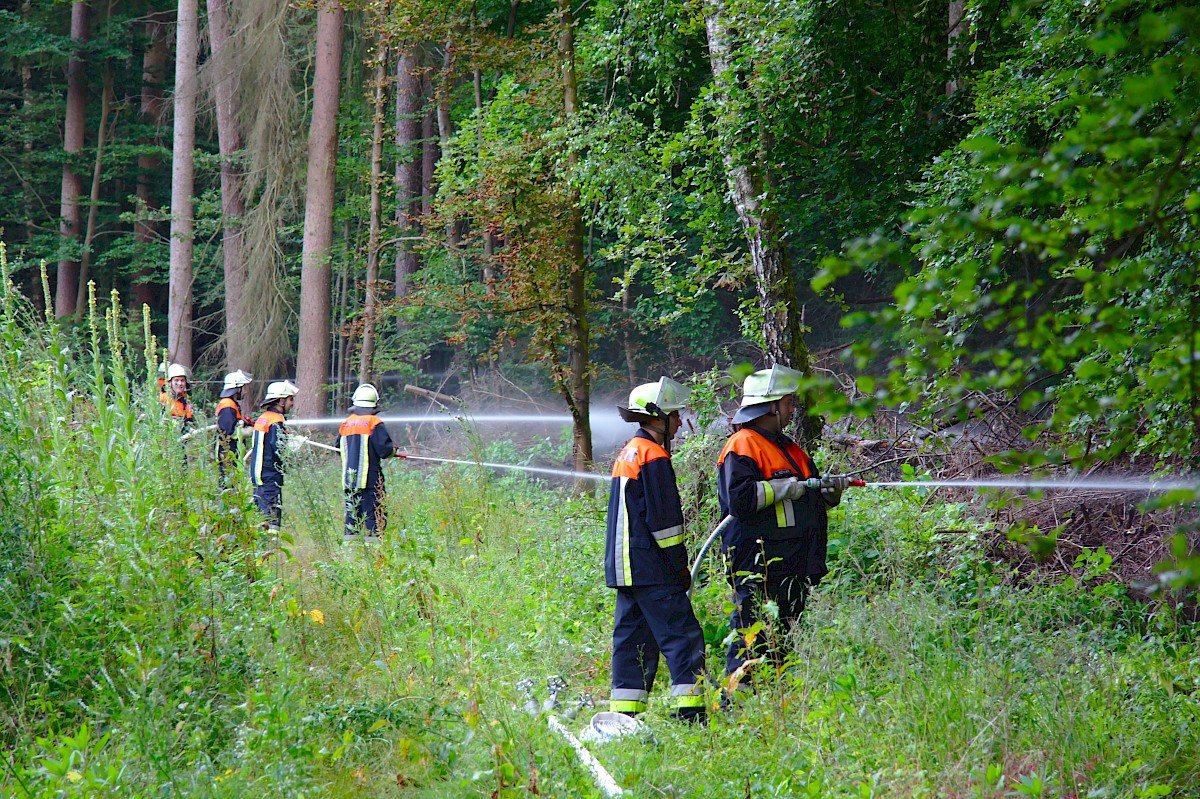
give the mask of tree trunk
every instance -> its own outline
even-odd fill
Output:
[[[83,150],[85,133],[87,88],[87,66],[81,52],[89,36],[88,2],[73,2],[71,16],[71,36],[74,48],[68,62],[67,81],[67,98],[64,131],[64,149],[66,156],[63,168],[60,205],[61,209],[60,235],[63,251],[58,264],[56,284],[55,316],[61,318],[74,314],[79,279],[79,264],[74,254],[82,228],[80,200],[83,190],[82,177],[74,170],[73,156]]]
[[[193,253],[194,218],[193,211],[195,122],[197,86],[197,64],[199,44],[198,15],[198,0],[179,0],[177,13],[174,124],[172,155],[172,181],[169,302],[168,317],[168,353],[171,361],[191,368],[193,364],[192,341]]]
[[[947,62],[952,75],[957,73],[955,56],[959,39],[968,28],[964,18],[965,8],[965,0],[950,0],[948,7]],[[957,77],[953,77],[945,84],[945,94],[949,98],[965,86],[965,82]]]
[[[433,209],[433,200],[435,189],[435,174],[439,153],[437,138],[437,114],[435,104],[429,104],[426,109],[426,113],[422,120],[421,134],[422,140],[422,161],[421,212],[423,217],[429,217]],[[423,93],[426,98],[432,95],[427,78]]]
[[[141,143],[161,145],[161,130],[164,120],[166,104],[163,99],[163,85],[168,54],[167,25],[164,15],[152,15],[145,28],[148,45],[143,57],[143,76],[140,115],[143,122],[153,126],[156,132],[153,138]],[[137,159],[137,177],[136,192],[139,216],[159,209],[153,190],[154,176],[161,166],[161,159],[156,154],[140,153]],[[142,267],[133,277],[133,294],[137,305],[157,306],[154,289],[148,281],[150,270]],[[156,222],[141,218],[134,222],[134,240],[148,249],[157,241]]]
[[[725,21],[724,0],[704,0],[710,64],[717,93],[718,126],[723,132],[722,148],[730,194],[746,240],[760,308],[764,321],[765,354],[769,362],[793,367],[807,373],[809,369],[808,354],[803,337],[789,261],[782,241],[776,214],[762,202],[769,181],[764,171],[766,159],[747,157],[743,153],[762,153],[761,139],[756,142],[746,141],[744,131],[753,130],[752,120],[745,119],[738,111],[739,93],[745,91],[732,61],[730,37]]]
[[[423,86],[419,72],[421,65],[420,52],[415,47],[401,51],[397,65],[396,104],[396,141],[397,159],[395,177],[397,235],[401,239],[396,254],[395,296],[408,297],[411,277],[420,265],[415,241],[406,240],[420,235],[417,203],[422,195],[422,130]]]
[[[373,110],[374,114],[370,182],[370,210],[365,295],[363,321],[363,341],[360,360],[359,383],[371,383],[373,376],[373,358],[375,346],[375,319],[377,299],[377,284],[379,277],[380,236],[382,217],[382,201],[381,197],[383,153],[385,88],[388,54],[387,49],[383,48],[376,66]]]
[[[633,331],[635,327],[631,311],[632,279],[628,279],[623,287],[621,303],[622,302],[623,319],[625,330],[623,338],[623,347],[629,384],[631,391],[638,383]]]
[[[97,127],[96,146],[89,200],[89,209],[81,256],[77,295],[74,313],[78,316],[82,315],[86,306],[88,297],[87,285],[92,259],[92,245],[95,240],[98,209],[102,181],[104,148],[106,140],[113,89],[113,78],[111,70],[106,67],[102,91],[100,120]]]
[[[235,160],[242,147],[242,139],[237,120],[236,100],[238,88],[236,75],[232,70],[225,74],[218,75],[213,89],[221,165],[220,173],[223,225],[222,253],[225,290],[225,341],[226,365],[229,370],[240,369],[247,365],[246,336],[243,321],[246,303],[244,296],[247,273],[242,237],[242,223],[246,210],[241,170]],[[210,46],[215,60],[227,45],[231,31],[228,0],[207,0]]]
[[[300,390],[296,404],[296,414],[304,416],[323,416],[326,411],[326,385],[329,380],[330,354],[330,266],[337,152],[337,115],[339,102],[344,24],[344,8],[332,3],[320,7],[317,12],[316,57],[312,118],[309,133],[304,235],[302,257],[299,342],[297,364],[297,383]]]
[[[570,371],[568,405],[573,418],[573,438],[574,468],[578,471],[590,471],[593,457],[590,423],[590,335],[586,289],[587,277],[584,249],[584,233],[579,194],[576,190],[567,187],[568,205],[568,245],[570,252],[570,271],[568,275],[567,311],[570,319],[569,347]],[[558,0],[560,31],[558,45],[564,93],[564,116],[568,123],[579,113],[573,32],[573,19],[570,0]],[[572,154],[569,161],[571,167],[575,166],[576,156]]]

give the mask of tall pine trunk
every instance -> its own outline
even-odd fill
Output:
[[[189,367],[193,366],[192,347],[193,253],[194,218],[193,211],[195,123],[197,86],[197,64],[199,45],[198,14],[198,0],[179,0],[177,20],[171,210],[170,277],[168,319],[168,351],[171,361]]]
[[[103,158],[108,130],[113,91],[113,75],[110,67],[106,65],[101,98],[101,113],[96,136],[96,150],[93,165],[88,214],[81,255],[75,311],[76,316],[81,316],[86,308],[88,296],[87,283],[90,278],[90,269],[92,261],[92,249],[96,234],[97,220],[103,173]]]
[[[967,23],[965,19],[965,0],[950,0],[948,7],[947,60],[951,77],[945,84],[945,93],[948,98],[965,86],[965,81],[958,77],[956,53],[959,46],[959,39],[967,31]]]
[[[143,144],[161,145],[161,128],[164,121],[166,105],[163,92],[168,54],[168,27],[165,14],[152,15],[145,25],[147,48],[143,56],[143,72],[139,114],[143,123],[154,127],[155,133],[151,139],[143,140]],[[137,176],[136,189],[139,217],[158,210],[158,202],[154,195],[155,174],[161,168],[161,160],[158,155],[150,152],[140,152],[137,158]],[[143,268],[134,274],[133,293],[137,305],[156,306],[155,290],[148,280],[151,274],[149,268]],[[147,218],[139,218],[134,224],[134,239],[141,246],[148,249],[154,246],[157,240],[157,223]]]
[[[55,316],[60,318],[73,315],[79,286],[79,263],[75,254],[82,229],[82,216],[80,198],[83,192],[82,176],[75,169],[74,158],[84,147],[87,89],[87,65],[81,52],[89,36],[88,2],[74,2],[71,8],[71,37],[74,47],[68,62],[67,81],[67,95],[64,130],[64,150],[66,154],[62,173],[60,210],[60,231],[62,252],[57,269],[55,307]]]
[[[330,269],[337,147],[337,116],[339,101],[345,11],[339,4],[332,3],[320,6],[317,13],[316,54],[312,118],[309,132],[304,234],[302,256],[299,339],[297,363],[297,383],[300,390],[296,404],[297,415],[323,416],[326,411],[326,385],[329,379],[331,303],[330,296]]]
[[[747,117],[753,113],[761,114],[736,67],[724,0],[704,0],[710,66],[716,90],[718,125],[730,196],[745,237],[763,324],[765,355],[770,363],[790,366],[807,373],[810,368],[789,261],[776,214],[764,200],[769,190],[768,156],[760,126]],[[811,440],[820,434],[821,421],[806,417],[804,437]]]
[[[242,147],[242,139],[237,120],[237,74],[231,70],[226,74],[219,75],[213,88],[221,166],[220,176],[223,224],[222,254],[225,289],[225,340],[226,362],[229,369],[242,368],[247,364],[246,337],[243,321],[247,300],[244,296],[247,274],[242,235],[242,221],[246,212],[242,175],[236,159]],[[227,0],[207,0],[210,47],[215,60],[227,45],[230,35],[230,20]]]
[[[397,153],[395,177],[397,235],[401,239],[396,253],[395,272],[395,296],[405,297],[409,294],[410,281],[420,264],[415,238],[420,235],[419,204],[422,193],[422,175],[423,149],[421,139],[423,107],[423,87],[420,73],[421,63],[420,50],[414,46],[401,51],[397,62],[396,81],[395,141]]]
[[[567,280],[567,312],[570,320],[569,345],[569,378],[567,402],[573,421],[573,442],[574,466],[577,471],[590,471],[593,455],[590,421],[590,334],[586,288],[587,280],[586,260],[584,250],[584,229],[578,191],[568,186],[567,231],[570,259]],[[558,0],[561,27],[558,44],[564,94],[564,116],[569,125],[579,112],[573,31],[573,18],[570,0]],[[575,166],[576,157],[573,153],[569,158],[570,166]]]
[[[371,383],[373,376],[373,359],[375,347],[375,327],[380,257],[380,239],[382,220],[382,180],[385,92],[387,73],[388,50],[384,46],[379,54],[375,72],[373,112],[373,133],[370,175],[370,204],[368,234],[367,268],[363,318],[363,341],[360,360],[359,383]]]

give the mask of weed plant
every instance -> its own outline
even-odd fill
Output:
[[[403,461],[387,463],[389,527],[381,544],[343,546],[336,458],[302,453],[287,476],[283,534],[267,539],[242,483],[222,490],[202,440],[184,444],[153,398],[156,343],[147,334],[141,360],[129,356],[119,301],[92,307],[93,336],[86,349],[67,348],[51,320],[40,321],[6,281],[0,355],[0,712],[4,795],[21,797],[600,796],[585,769],[541,717],[525,714],[518,680],[560,674],[569,682],[568,704],[582,691],[606,697],[613,593],[602,586],[604,494],[579,496],[533,481],[466,466],[425,469]],[[647,715],[650,737],[594,745],[594,753],[634,797],[1189,796],[1200,782],[1200,656],[1189,627],[1166,607],[1135,605],[1110,577],[1105,552],[1084,552],[1069,580],[1015,579],[981,547],[982,528],[963,507],[905,493],[851,492],[831,520],[831,571],[795,631],[767,630],[781,657],[755,675],[755,694],[727,713],[714,710],[709,728],[676,726],[659,700]],[[711,464],[719,439],[697,436],[676,454],[694,544],[717,522]],[[695,604],[710,644],[710,671],[719,677],[729,609],[728,590],[718,577],[696,587]],[[654,698],[667,694],[665,665]],[[495,445],[488,458],[518,456]]]

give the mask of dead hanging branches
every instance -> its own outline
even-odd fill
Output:
[[[291,358],[287,331],[292,309],[287,297],[284,253],[278,234],[297,213],[302,193],[303,127],[294,83],[297,66],[305,60],[296,53],[302,49],[290,5],[267,0],[248,0],[231,5],[231,29],[228,44],[204,67],[201,78],[210,89],[221,81],[233,81],[237,120],[244,135],[244,148],[237,156],[242,162],[247,210],[242,223],[242,247],[247,268],[244,289],[246,311],[227,335],[239,337],[239,348],[248,362],[234,365],[257,374],[276,374]]]

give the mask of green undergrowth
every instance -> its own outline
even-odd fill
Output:
[[[244,487],[221,491],[203,441],[181,445],[158,408],[144,367],[119,342],[120,325],[97,320],[92,352],[65,352],[20,302],[8,300],[0,351],[0,713],[4,795],[24,797],[601,796],[569,746],[524,709],[518,680],[532,678],[542,699],[548,674],[566,678],[568,705],[584,690],[600,701],[607,695],[612,596],[601,579],[605,493],[580,497],[520,476],[495,477],[474,468],[419,469],[407,461],[388,463],[390,525],[383,543],[369,548],[342,545],[336,458],[314,451],[297,455],[285,489],[285,531],[278,541],[259,530]],[[831,521],[831,575],[815,593],[803,624],[789,636],[768,630],[783,656],[756,674],[757,694],[703,728],[676,727],[659,704],[647,715],[648,737],[595,745],[594,752],[632,796],[758,797],[991,796],[1138,797],[1194,795],[1200,779],[1200,655],[1190,629],[1166,607],[1135,605],[1111,577],[1104,552],[1083,552],[1070,580],[1017,578],[986,557],[982,528],[961,507],[914,494],[850,493]],[[719,442],[696,437],[677,455],[695,544],[716,521],[704,468]],[[712,580],[697,590],[696,606],[710,643],[710,670],[720,675],[729,592]],[[664,664],[655,697],[667,693]]]

